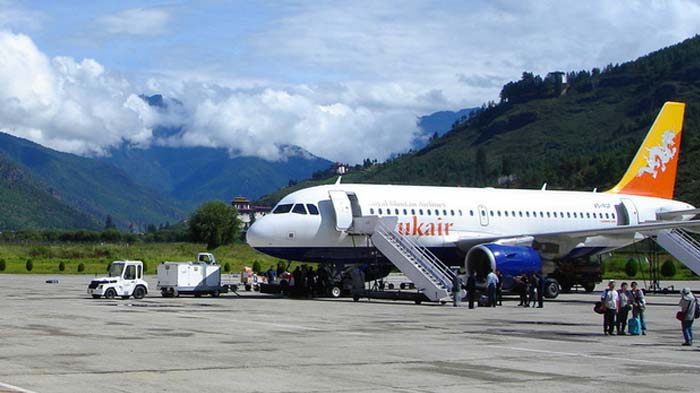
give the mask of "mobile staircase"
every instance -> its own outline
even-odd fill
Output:
[[[684,264],[696,274],[700,275],[700,243],[687,232],[680,228],[662,230],[657,233],[656,242],[663,248]]]
[[[377,219],[374,229],[371,235],[371,239],[375,247],[412,281],[417,289],[430,300],[444,302],[450,300],[452,284],[455,274],[446,266],[431,252],[426,248],[421,246],[409,237],[403,235],[396,231],[397,217],[382,217]]]

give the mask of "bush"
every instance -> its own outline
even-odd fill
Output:
[[[79,272],[83,272],[85,269],[85,265],[82,263],[80,263],[77,268],[78,273]]]
[[[260,262],[256,260],[253,263],[252,269],[254,273],[259,274],[261,271],[261,266]]]
[[[660,270],[660,274],[665,277],[667,278],[672,277],[676,275],[677,271],[675,264],[670,260],[666,260],[662,265]]]
[[[6,268],[6,261],[4,259],[0,259],[0,271],[4,271]]]
[[[638,272],[638,265],[636,260],[632,258],[630,259],[629,259],[625,265],[625,272],[629,278],[635,277]]]
[[[61,271],[61,272],[65,271],[65,262],[61,261],[58,266],[59,271]]]
[[[231,267],[229,262],[226,262],[224,265],[224,272],[228,273],[229,272],[231,271]]]
[[[32,271],[33,267],[33,263],[31,259],[27,259],[25,266],[27,271]]]

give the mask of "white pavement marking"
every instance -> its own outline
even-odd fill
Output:
[[[581,357],[597,359],[616,360],[625,362],[629,361],[629,358],[621,358],[604,355],[595,355],[580,353],[575,353],[555,351],[534,349],[518,347],[500,346],[492,346],[496,348],[506,349],[516,351],[530,352],[548,354],[565,356],[576,357]],[[700,365],[696,365],[685,363],[681,364],[661,361],[647,360],[635,358],[634,362],[639,362],[656,365],[680,367],[687,368],[700,369]]]
[[[13,393],[37,393],[30,390],[24,389],[13,385],[7,384],[0,382],[0,388],[5,389],[9,389],[8,392]]]

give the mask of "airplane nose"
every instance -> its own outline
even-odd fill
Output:
[[[264,217],[251,224],[246,233],[246,241],[251,247],[255,248],[260,247],[266,245],[266,241],[269,235],[265,230],[265,226]]]

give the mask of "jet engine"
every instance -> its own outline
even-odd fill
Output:
[[[474,273],[478,282],[485,280],[487,274],[497,269],[502,273],[503,288],[508,289],[512,288],[514,284],[513,278],[524,273],[529,273],[540,272],[542,268],[542,262],[540,256],[532,247],[520,246],[503,245],[492,243],[487,243],[476,246],[470,249],[465,258],[465,265],[467,273]]]

